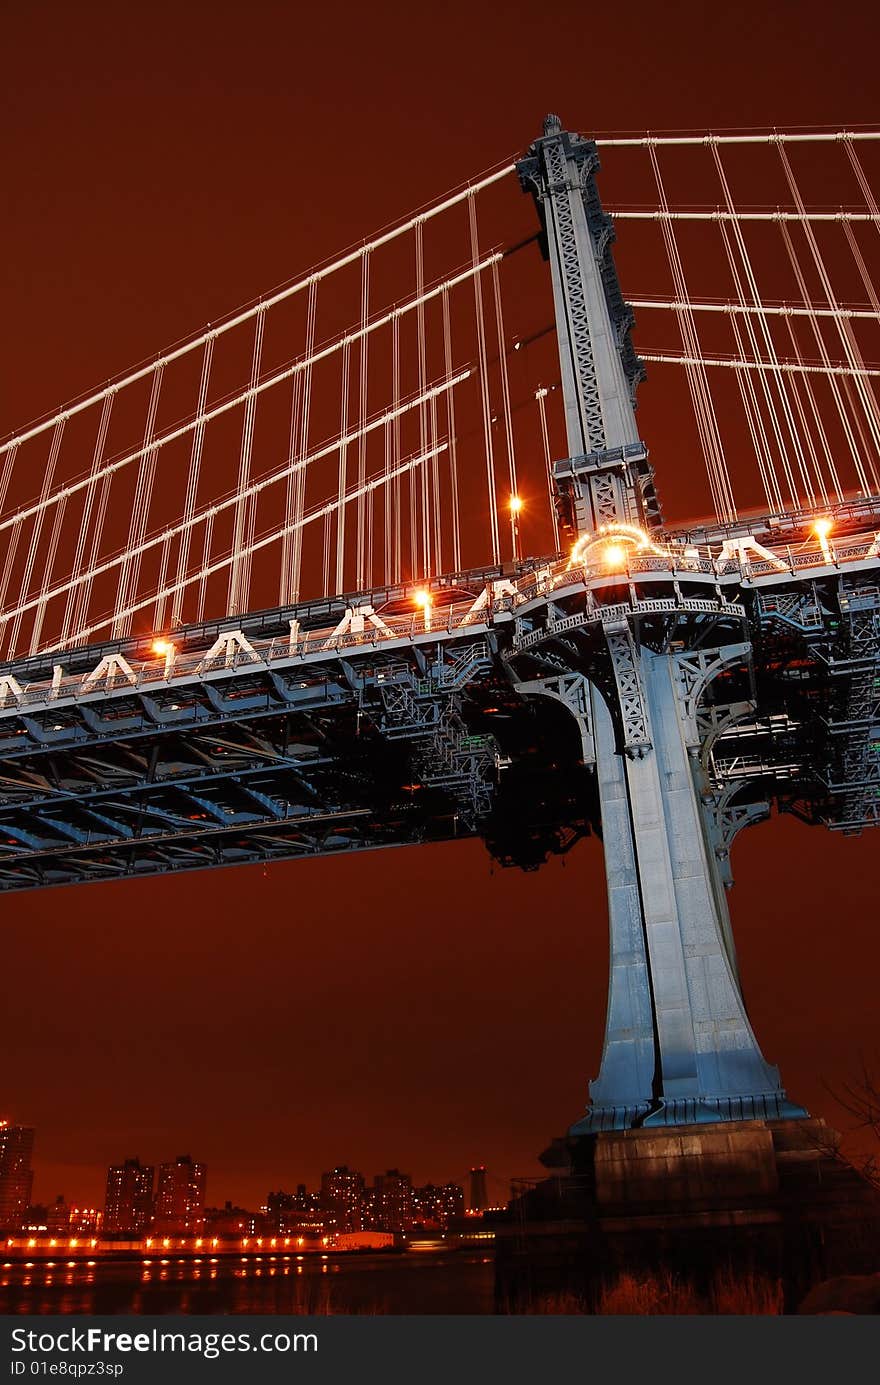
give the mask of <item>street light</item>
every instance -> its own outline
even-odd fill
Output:
[[[153,653],[160,657],[164,657],[165,663],[164,674],[166,681],[171,673],[173,666],[176,653],[176,647],[172,642],[162,637],[157,637],[152,644],[152,649]]]
[[[829,535],[833,529],[833,521],[829,518],[823,517],[815,520],[812,525],[812,530],[818,540],[823,557],[829,564],[832,560],[829,539]]]
[[[432,598],[430,593],[424,589],[420,589],[414,595],[414,600],[417,605],[421,607],[423,612],[424,628],[427,630],[431,628],[431,612]]]
[[[519,525],[518,518],[524,507],[524,501],[518,494],[511,494],[509,501],[509,509],[511,520],[511,528],[513,553],[514,559],[520,558]]]

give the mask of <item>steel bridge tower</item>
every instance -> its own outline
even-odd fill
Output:
[[[600,806],[610,922],[610,981],[603,1055],[587,1114],[569,1133],[576,1135],[640,1126],[806,1116],[787,1099],[777,1070],[764,1059],[748,1018],[741,990],[726,901],[727,857],[734,832],[754,815],[729,813],[725,797],[711,792],[705,769],[707,752],[726,711],[716,700],[708,717],[701,702],[717,676],[750,663],[751,649],[745,625],[739,632],[707,615],[682,620],[680,609],[652,621],[603,602],[599,582],[586,600],[601,605],[600,633],[586,660],[573,642],[570,666],[558,675],[523,683],[521,692],[561,698],[581,723],[582,742],[594,760]],[[596,193],[596,144],[563,130],[557,117],[547,117],[543,133],[517,167],[522,186],[535,197],[551,268],[569,457],[553,467],[562,530],[583,546],[637,530],[648,531],[660,521],[651,470],[635,419],[635,389],[644,371],[628,339],[633,315],[623,301],[611,253],[613,229]]]

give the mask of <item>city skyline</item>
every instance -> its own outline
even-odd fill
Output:
[[[312,1239],[374,1231],[404,1236],[415,1227],[453,1228],[494,1208],[487,1192],[487,1171],[483,1165],[469,1169],[468,1189],[453,1181],[420,1183],[396,1166],[367,1179],[361,1171],[340,1163],[322,1172],[319,1185],[312,1189],[300,1181],[293,1192],[280,1187],[268,1191],[255,1207],[243,1207],[231,1201],[207,1200],[207,1165],[185,1153],[156,1166],[143,1164],[136,1155],[108,1167],[103,1206],[86,1206],[57,1193],[53,1201],[32,1199],[34,1128],[0,1123],[0,1232],[10,1247],[22,1236],[42,1238],[54,1246],[58,1238],[69,1238],[72,1249],[82,1237],[94,1248],[99,1244],[112,1246],[152,1238],[161,1240],[204,1237],[240,1239],[265,1234]]]
[[[377,1171],[359,1169],[353,1162],[335,1161],[307,1179],[289,1174],[278,1177],[254,1198],[243,1198],[225,1187],[219,1193],[211,1186],[210,1198],[206,1196],[206,1174],[211,1173],[208,1161],[192,1161],[190,1154],[182,1155],[146,1160],[139,1153],[127,1154],[94,1171],[87,1186],[99,1188],[100,1195],[81,1196],[78,1190],[57,1189],[52,1192],[40,1181],[39,1130],[9,1117],[0,1117],[0,1206],[5,1207],[3,1175],[5,1170],[3,1134],[6,1129],[19,1136],[16,1147],[25,1150],[30,1163],[26,1171],[28,1193],[25,1206],[50,1208],[62,1199],[66,1207],[105,1211],[113,1198],[140,1197],[157,1206],[163,1173],[184,1161],[192,1162],[196,1170],[202,1170],[202,1206],[241,1205],[251,1212],[259,1212],[274,1189],[282,1193],[285,1189],[303,1187],[320,1189],[323,1178],[341,1169],[351,1170],[365,1186],[400,1170],[387,1163]],[[494,1201],[485,1193],[487,1177],[497,1193],[504,1182],[481,1165],[468,1165],[458,1180],[451,1176],[443,1178],[405,1175],[413,1187],[442,1187],[454,1184],[462,1189],[465,1205],[470,1206],[467,1189],[473,1190],[475,1177],[482,1176],[482,1189],[490,1204]],[[104,1231],[115,1230],[111,1223]]]

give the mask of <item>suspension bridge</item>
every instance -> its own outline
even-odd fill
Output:
[[[532,869],[593,831],[605,844],[612,973],[603,1060],[580,1131],[801,1114],[760,1052],[742,1000],[727,900],[732,842],[740,829],[779,810],[848,834],[880,822],[880,317],[876,175],[880,129],[583,139],[551,117],[527,152],[10,437],[0,449],[0,888],[11,891],[479,835],[500,862]],[[649,429],[636,423],[636,389],[649,370],[642,406],[667,438],[656,490]]]

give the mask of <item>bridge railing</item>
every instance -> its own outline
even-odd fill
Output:
[[[737,574],[744,580],[788,570],[793,573],[808,568],[835,566],[876,556],[878,547],[877,536],[862,536],[852,539],[838,541],[825,552],[818,546],[789,546],[774,550],[774,561],[748,552],[722,558],[705,548],[694,555],[686,550],[667,555],[651,552],[630,554],[619,568],[609,568],[600,562],[573,565],[559,564],[550,569],[550,581],[535,581],[528,587],[518,583],[518,590],[522,600],[557,589],[567,582],[580,580],[591,581],[604,577],[625,576],[655,572],[675,572],[701,574],[711,577]]]
[[[155,657],[130,659],[121,653],[104,659],[92,673],[67,675],[57,666],[53,678],[20,686],[12,670],[0,675],[0,715],[12,715],[21,709],[109,692],[171,686],[212,674],[270,667],[275,663],[303,660],[314,667],[317,655],[334,656],[349,650],[386,647],[393,643],[421,642],[467,629],[479,629],[499,616],[512,613],[530,601],[567,586],[591,583],[603,577],[613,582],[651,573],[689,573],[711,577],[739,574],[742,581],[789,572],[835,567],[878,556],[878,538],[862,535],[822,550],[821,545],[775,551],[772,561],[757,554],[739,553],[721,560],[709,550],[685,550],[669,554],[629,552],[620,568],[610,569],[599,561],[572,566],[562,559],[518,581],[491,583],[479,596],[401,614],[384,615],[362,607],[363,628],[320,627],[263,640],[253,637],[203,650],[174,650],[170,662],[167,653],[174,636],[157,643]],[[311,677],[307,666],[302,669],[305,682]]]

